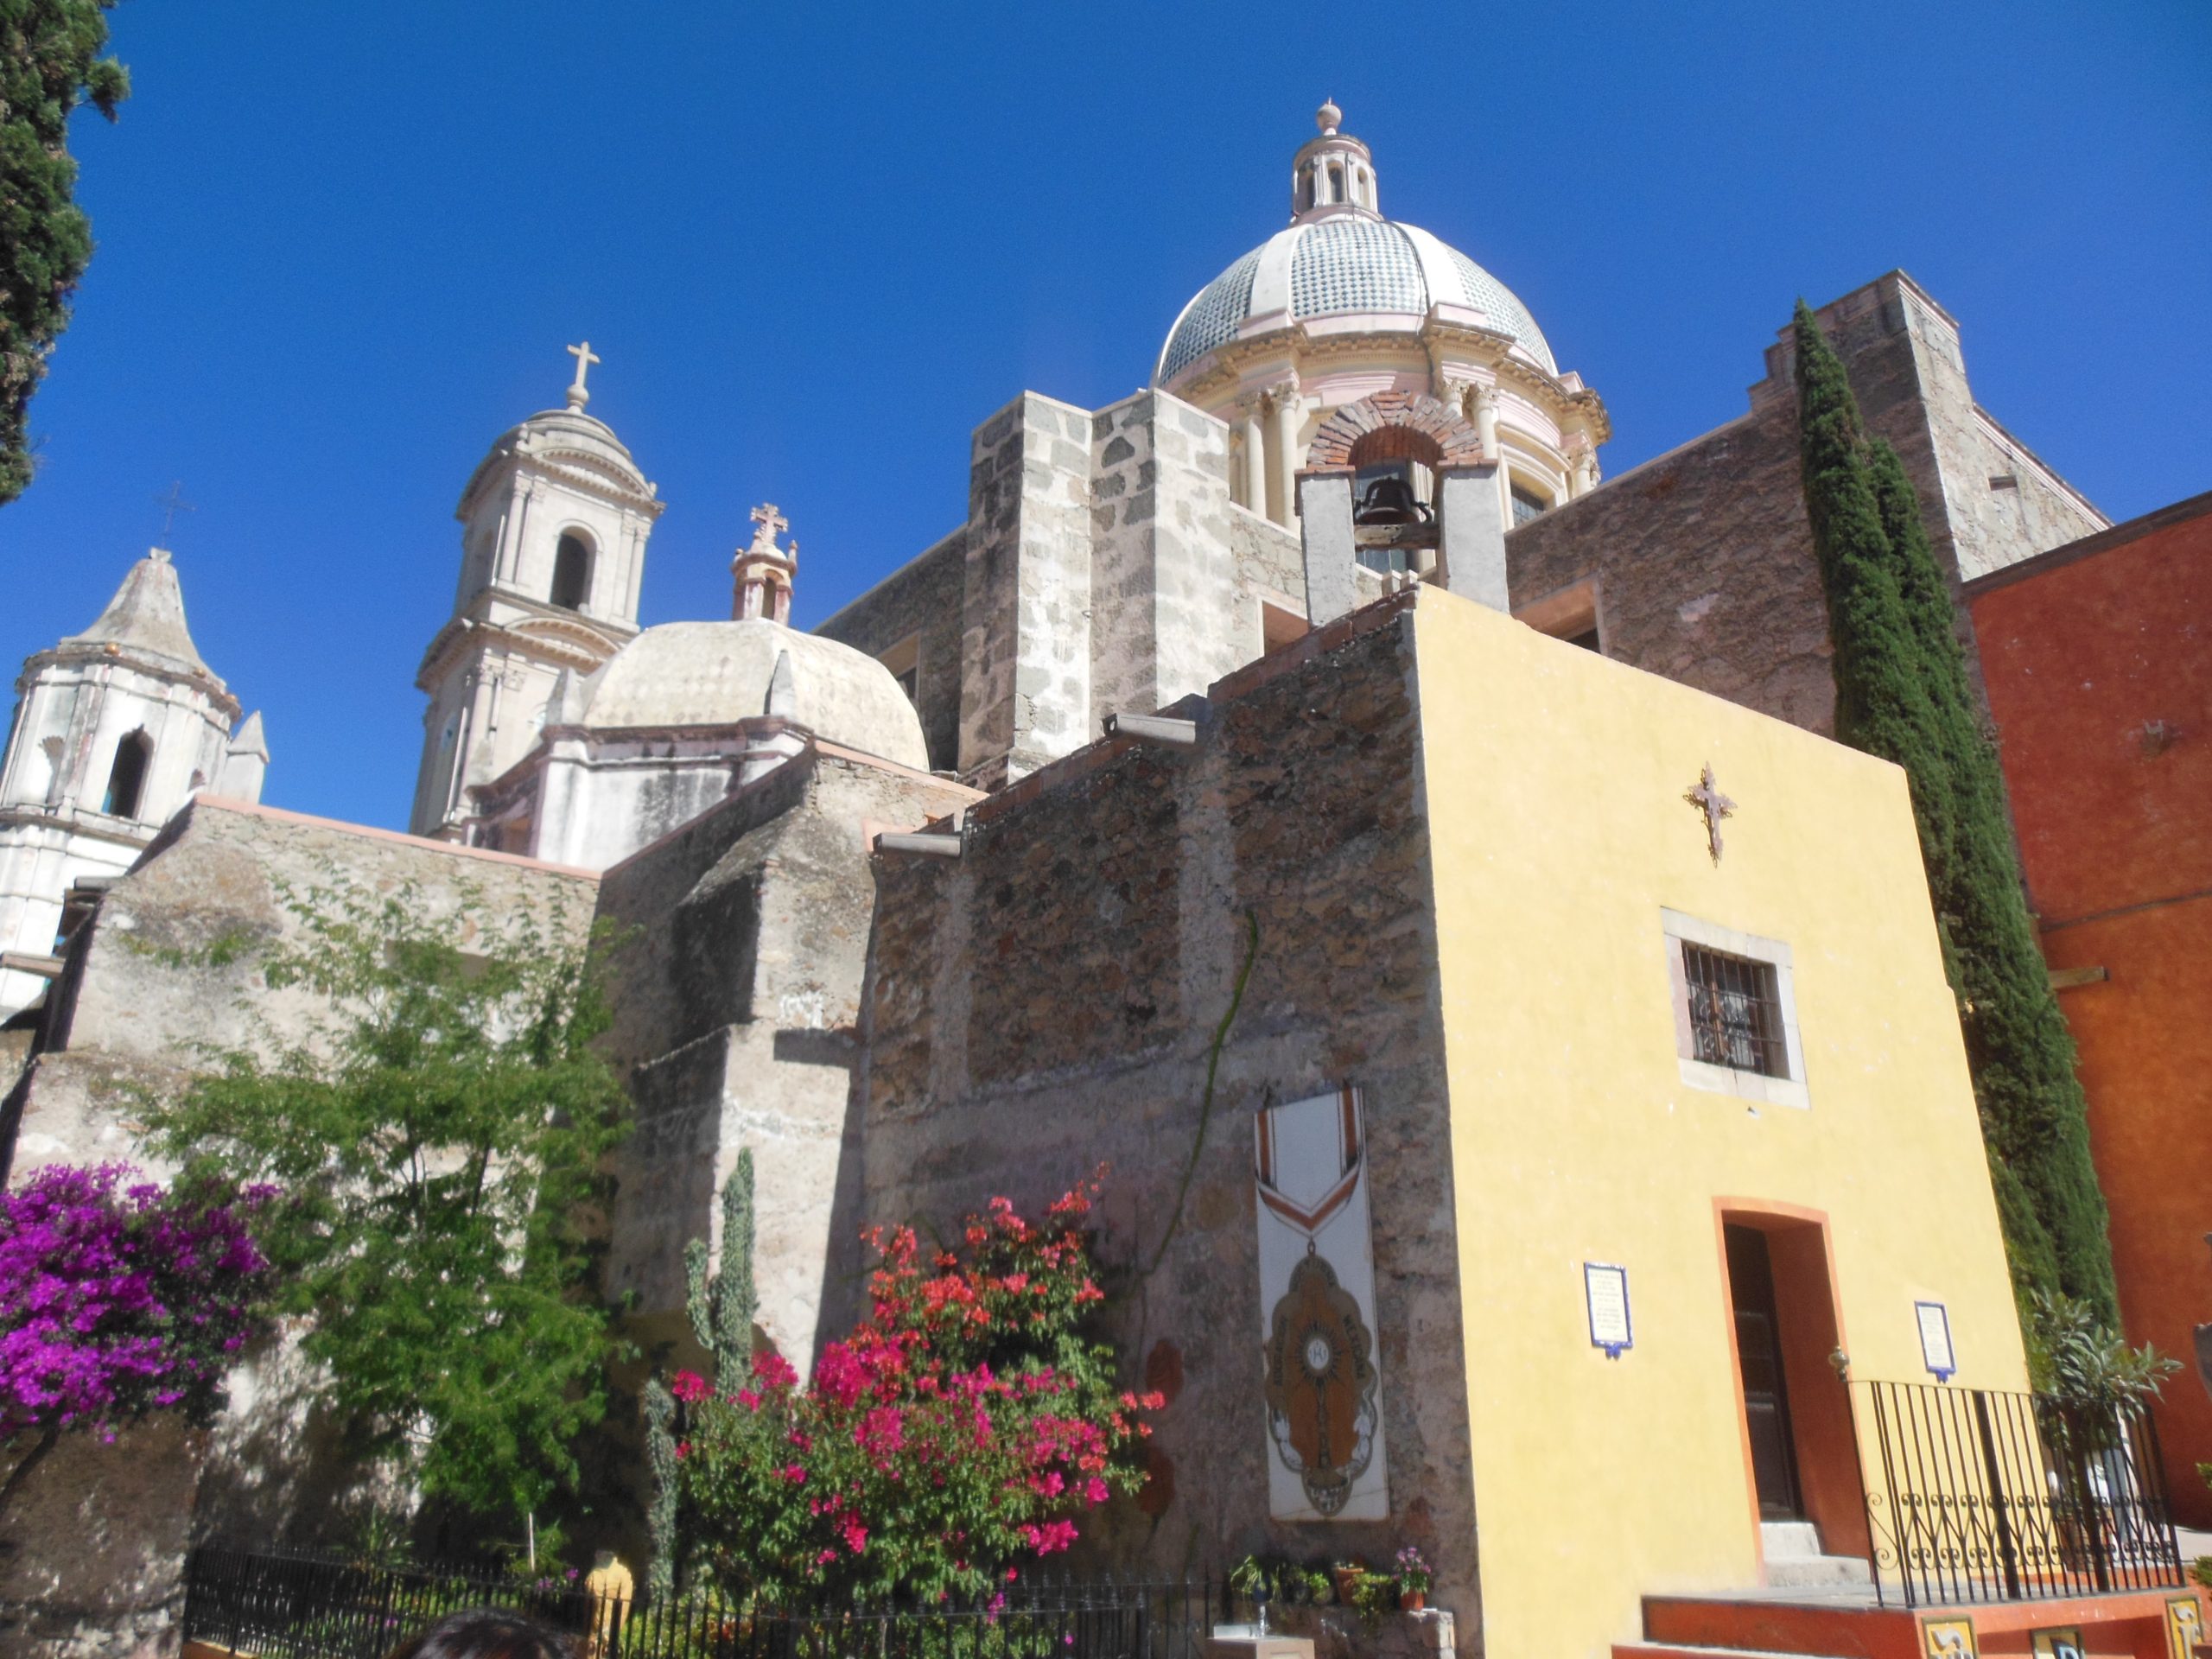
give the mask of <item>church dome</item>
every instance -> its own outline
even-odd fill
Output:
[[[1281,323],[1350,313],[1386,317],[1376,330],[1417,329],[1438,304],[1473,311],[1479,326],[1511,336],[1519,350],[1548,373],[1557,373],[1554,354],[1526,307],[1508,288],[1465,254],[1420,227],[1395,221],[1348,216],[1292,226],[1236,261],[1188,302],[1166,341],[1154,380],[1162,385],[1238,334],[1247,321],[1276,315]]]
[[[918,770],[928,770],[927,752],[918,713],[893,677],[880,662],[849,646],[761,618],[733,620],[677,622],[648,628],[624,645],[583,687],[583,707],[576,724],[600,730],[728,726],[767,714],[772,689],[779,698],[776,711],[821,740]],[[789,659],[787,689],[775,684],[779,659]]]
[[[1357,315],[1370,319],[1368,333],[1418,332],[1435,307],[1447,307],[1446,317],[1510,336],[1517,352],[1551,375],[1558,372],[1552,352],[1527,308],[1511,291],[1473,260],[1421,227],[1384,219],[1377,211],[1377,181],[1366,145],[1337,129],[1340,112],[1330,103],[1320,111],[1321,136],[1301,149],[1294,166],[1294,223],[1232,264],[1186,304],[1167,337],[1158,362],[1154,383],[1164,386],[1256,321],[1268,328],[1330,316]]]

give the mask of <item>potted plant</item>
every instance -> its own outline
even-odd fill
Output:
[[[1400,1592],[1395,1574],[1362,1568],[1342,1599],[1357,1611],[1363,1624],[1371,1630],[1379,1626],[1383,1618],[1398,1605]]]
[[[1269,1602],[1274,1599],[1274,1586],[1271,1573],[1257,1555],[1248,1554],[1228,1574],[1228,1585],[1232,1592],[1251,1602],[1255,1609],[1256,1630],[1263,1636],[1267,1631],[1267,1611]]]
[[[1410,1611],[1421,1611],[1426,1606],[1426,1596],[1433,1582],[1432,1570],[1416,1547],[1408,1544],[1396,1553],[1395,1574],[1401,1609]]]
[[[1337,1600],[1344,1605],[1353,1605],[1360,1582],[1367,1574],[1366,1564],[1356,1557],[1350,1560],[1332,1562],[1330,1568]]]

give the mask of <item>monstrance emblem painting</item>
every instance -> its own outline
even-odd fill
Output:
[[[1258,1115],[1256,1150],[1271,1515],[1277,1519],[1383,1518],[1388,1513],[1379,1413],[1379,1377],[1373,1331],[1373,1274],[1360,1106],[1357,1091],[1348,1087],[1334,1094],[1268,1109]]]

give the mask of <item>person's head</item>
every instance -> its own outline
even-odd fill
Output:
[[[404,1642],[390,1655],[387,1659],[575,1659],[580,1649],[575,1639],[521,1613],[481,1609],[454,1613]]]

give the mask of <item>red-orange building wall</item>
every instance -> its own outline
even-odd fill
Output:
[[[2212,1528],[2212,1499],[2194,1465],[2212,1460],[2212,1400],[2195,1361],[2193,1329],[2212,1313],[2212,495],[2207,493],[1971,583],[1967,592],[2031,892],[2053,972],[2103,969],[2107,977],[2063,986],[2059,995],[2078,1046],[2096,1164],[2107,1201],[2126,1334],[2183,1362],[2158,1416],[2177,1520]]]

